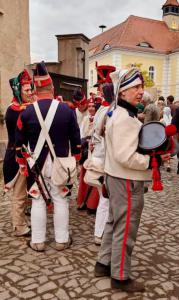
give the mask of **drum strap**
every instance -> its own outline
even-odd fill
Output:
[[[152,175],[153,183],[152,187],[153,191],[159,191],[163,190],[163,186],[161,180],[161,176],[160,174],[158,162],[155,155],[155,151],[152,156],[152,160],[151,164],[152,168]]]
[[[151,163],[152,169],[152,176],[153,182],[152,189],[155,191],[159,191],[163,190],[163,185],[161,181],[161,177],[159,169],[159,166],[156,157],[156,155],[163,155],[168,153],[171,154],[174,150],[175,145],[174,141],[172,137],[170,137],[170,140],[168,149],[165,151],[160,151],[156,152],[154,151],[151,155],[152,159]]]

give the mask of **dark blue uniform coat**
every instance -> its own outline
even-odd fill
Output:
[[[3,164],[3,171],[5,187],[10,189],[13,185],[13,181],[14,183],[17,173],[18,175],[19,166],[15,158],[16,153],[15,152],[15,132],[16,128],[17,120],[21,111],[17,111],[12,108],[12,106],[9,106],[6,112],[5,119],[7,129],[8,137],[8,141],[7,148],[4,159]]]
[[[59,103],[54,117],[50,128],[49,133],[57,157],[67,157],[69,153],[69,142],[72,155],[80,155],[80,146],[81,142],[80,137],[80,131],[77,122],[76,116],[73,110],[69,108],[67,104],[63,103]],[[29,144],[31,153],[33,153],[39,138],[41,128],[33,105],[29,105],[26,110],[22,113],[18,122],[16,133],[16,147],[19,148],[24,144],[26,145]],[[40,169],[42,170],[44,164],[47,156],[49,152],[49,148],[46,142],[43,146],[39,156],[37,159],[37,163]],[[38,104],[44,120],[51,105],[52,100],[49,99],[38,100]],[[28,190],[31,188],[35,180],[32,172],[30,170],[27,180],[28,186]],[[22,158],[20,151],[18,149],[17,154],[20,163]]]

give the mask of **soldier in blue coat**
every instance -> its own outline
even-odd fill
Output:
[[[31,78],[26,69],[15,78],[10,79],[10,85],[12,89],[14,97],[6,112],[5,119],[8,135],[8,142],[4,160],[3,165],[3,173],[4,177],[5,191],[13,189],[12,196],[11,207],[12,223],[13,227],[14,235],[19,236],[28,236],[30,233],[30,229],[28,226],[25,214],[25,210],[27,202],[26,182],[26,178],[19,172],[19,166],[15,158],[15,131],[18,118],[21,112],[25,110],[28,105],[33,101],[32,88],[33,87]]]
[[[53,184],[51,179],[52,161],[52,157],[47,143],[42,133],[40,124],[33,105],[30,105],[21,115],[18,121],[18,126],[16,134],[17,159],[20,165],[20,168],[25,175],[27,172],[26,159],[22,155],[22,148],[24,144],[28,147],[28,151],[33,157],[28,158],[28,178],[27,176],[28,191],[33,198],[32,203],[31,218],[32,238],[29,246],[36,251],[45,251],[46,229],[46,204],[42,195],[42,191],[39,187],[38,181],[41,180],[40,172],[50,193],[54,206],[54,220],[55,246],[56,250],[62,250],[68,247],[71,243],[71,239],[69,235],[69,201],[66,197],[70,191],[69,186],[58,187]],[[69,108],[67,104],[57,102],[57,100],[53,100],[54,94],[54,90],[52,80],[48,73],[44,62],[37,64],[34,76],[34,82],[36,86],[38,102],[37,102],[54,148],[55,153],[57,157],[67,157],[70,151],[78,160],[80,157],[80,133],[75,114],[73,110]],[[51,111],[55,102],[57,106],[56,111],[53,117]],[[39,174],[34,175],[34,164],[38,166]]]

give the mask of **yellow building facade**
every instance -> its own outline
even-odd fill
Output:
[[[177,42],[179,45],[179,28],[172,29],[173,24],[172,13],[170,16],[170,10],[173,10],[173,0],[172,2],[172,6],[169,0],[163,5],[163,21],[152,20],[133,16],[131,16],[124,22],[114,27],[115,31],[119,31],[119,44],[117,40],[113,42],[110,38],[113,28],[92,39],[90,47],[89,74],[89,81],[90,91],[96,92],[96,90],[93,86],[97,80],[96,68],[95,65],[97,60],[98,65],[112,65],[119,69],[128,67],[130,65],[141,64],[141,69],[147,71],[150,78],[154,81],[154,85],[157,90],[156,97],[162,95],[166,97],[171,94],[177,99],[179,100],[179,49],[177,49]],[[126,38],[122,40],[120,36],[124,23],[125,23],[126,33]],[[177,1],[174,6],[177,10],[177,15],[173,16],[179,20],[179,5]],[[130,36],[131,25],[133,25],[133,31]],[[140,30],[142,25],[143,32]],[[168,12],[165,15],[165,10]],[[163,41],[160,41],[162,36]],[[136,43],[135,40],[135,34],[136,36]],[[167,23],[165,19],[165,18],[167,18]],[[129,24],[129,30],[127,29]]]
[[[89,80],[90,92],[96,92],[96,88],[93,87],[97,80],[96,66],[96,60],[98,63],[98,65],[112,65],[116,67],[116,69],[126,68],[130,65],[141,64],[141,69],[147,71],[151,76],[154,82],[154,87],[157,87],[158,95],[162,95],[166,98],[171,93],[175,98],[179,99],[179,53],[168,55],[161,55],[157,54],[149,55],[145,53],[134,52],[115,50],[108,53],[102,54],[90,59],[89,66]],[[151,66],[153,70],[151,74]]]

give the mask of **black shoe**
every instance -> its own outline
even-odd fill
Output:
[[[71,236],[69,236],[68,242],[62,243],[60,243],[56,242],[54,248],[59,251],[63,251],[63,250],[67,249],[72,245],[73,241]]]
[[[27,216],[31,216],[31,207],[27,207],[25,211],[25,215]]]
[[[33,243],[30,241],[28,241],[27,244],[27,246],[33,250],[33,251],[40,252],[44,252],[45,250],[45,243],[44,242],[40,243]]]
[[[16,237],[30,237],[31,235],[31,228],[29,227],[23,232],[21,232],[15,231],[14,234]]]
[[[24,237],[31,237],[31,229],[30,227],[30,231],[27,233],[22,236]]]
[[[111,274],[110,269],[110,265],[105,265],[99,262],[97,262],[95,266],[95,277],[110,277],[110,272]]]
[[[111,287],[115,289],[119,289],[126,292],[130,293],[139,292],[143,292],[145,291],[145,287],[143,283],[140,283],[136,281],[129,278],[130,279],[124,280],[119,280],[112,278],[111,279]]]
[[[76,208],[79,210],[86,210],[87,209],[86,204],[82,204],[82,205]]]
[[[90,215],[95,215],[96,213],[96,209],[91,209],[87,208],[87,213]]]
[[[144,186],[144,194],[148,192],[148,186]]]

